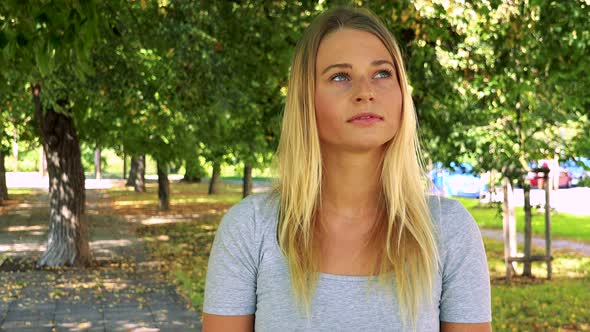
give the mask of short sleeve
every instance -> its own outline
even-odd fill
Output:
[[[459,202],[448,200],[448,203],[442,206],[442,221],[441,219],[443,250],[441,257],[443,265],[442,278],[442,289],[440,305],[440,320],[445,322],[472,323],[490,322],[492,320],[491,309],[490,278],[486,255],[480,231],[474,219],[469,213]]]
[[[203,311],[210,314],[221,315],[245,315],[254,314],[256,310],[256,284],[258,265],[256,250],[256,229],[254,207],[250,199],[246,198],[228,211],[221,221],[214,239],[208,263],[208,269],[206,277]]]

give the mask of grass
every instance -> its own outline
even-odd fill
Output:
[[[270,183],[275,179],[271,177],[253,177],[252,180],[257,181],[264,181]],[[222,179],[238,181],[242,181],[244,177],[240,176],[223,176]]]
[[[590,278],[576,280],[560,279],[548,282],[506,285],[497,285],[492,288],[493,331],[590,331],[590,310],[586,306],[590,301],[590,293],[588,287]]]
[[[207,264],[212,242],[221,217],[229,207],[241,199],[241,186],[222,184],[219,195],[207,196],[207,184],[190,184],[173,182],[171,186],[171,211],[163,212],[157,210],[157,183],[147,183],[147,193],[134,193],[131,188],[122,187],[104,190],[105,211],[100,213],[112,213],[150,218],[156,215],[160,216],[161,223],[147,223],[138,227],[138,234],[148,243],[153,261],[158,261],[171,282],[175,283],[182,294],[188,298],[196,309],[202,309]],[[493,331],[590,331],[590,310],[586,304],[590,303],[590,257],[567,251],[554,251],[553,280],[545,280],[545,264],[533,263],[533,273],[537,278],[516,278],[508,285],[504,278],[503,242],[484,239],[492,284]],[[500,218],[496,219],[496,210],[479,208],[476,201],[460,199],[473,214],[480,225],[486,227],[501,227]],[[575,216],[560,214],[554,217],[554,231],[563,237],[563,227],[568,228],[566,223],[577,223]],[[541,253],[541,248],[534,248],[533,254]],[[586,218],[579,218],[579,223],[590,220]],[[522,265],[518,264],[517,272],[522,272]]]
[[[582,304],[590,302],[590,294],[588,290],[590,282],[590,258],[567,252],[556,252],[553,264],[554,279],[549,281],[541,277],[545,275],[545,268],[543,264],[533,264],[533,273],[540,278],[534,279],[515,278],[511,284],[507,284],[503,277],[504,270],[503,255],[503,244],[497,241],[485,240],[492,281],[492,306],[494,331],[523,331],[527,330],[548,331],[590,330],[590,325],[583,324],[590,321],[590,310]],[[170,224],[163,227],[146,227],[142,229],[143,236],[149,241],[154,257],[165,261],[171,278],[197,309],[202,310],[208,256],[220,216],[188,223]]]
[[[573,214],[552,212],[551,219],[551,233],[553,238],[576,240],[590,243],[590,216],[572,215]],[[461,202],[469,211],[477,222],[481,228],[502,229],[503,225],[501,207],[496,205],[490,206],[478,206],[478,199],[460,198],[454,198]],[[540,213],[533,209],[532,230],[534,235],[544,236],[545,230],[544,213]],[[524,232],[524,211],[523,207],[516,207],[517,232]]]
[[[538,278],[532,279],[514,278],[511,284],[507,284],[504,278],[503,243],[485,239],[492,286],[493,331],[569,331],[590,330],[590,310],[582,304],[590,302],[589,286],[590,282],[590,257],[585,257],[573,252],[561,251],[554,252],[553,271],[553,280],[549,281],[545,279],[545,264],[533,263],[533,274]],[[228,185],[221,196],[206,196],[206,186],[181,184],[173,186],[173,192],[182,197],[182,201],[191,202],[196,210],[203,210],[199,206],[205,204],[218,204],[217,213],[191,219],[186,222],[144,226],[139,229],[140,233],[149,244],[154,259],[162,261],[171,281],[177,284],[180,290],[192,303],[195,308],[202,310],[204,288],[208,257],[218,224],[225,210],[240,199],[239,185]],[[119,200],[135,195],[128,192],[117,192]],[[151,205],[156,203],[154,193],[141,197],[139,201],[151,198]],[[486,212],[493,217],[495,212],[489,208]],[[535,248],[534,254],[541,253],[540,248]],[[522,272],[522,268],[519,264],[516,272]]]
[[[11,210],[17,206],[23,201],[32,196],[37,195],[43,192],[43,189],[15,188],[8,188],[8,195],[9,199],[0,201],[0,216],[1,216]]]
[[[590,257],[580,255],[574,252],[562,251],[554,251],[553,272],[553,280],[546,280],[546,267],[544,263],[533,263],[532,271],[536,278],[515,278],[509,285],[504,278],[505,266],[503,259],[503,243],[499,241],[484,239],[489,266],[492,286],[492,293],[493,331],[590,331],[590,310],[584,304],[590,303]],[[542,254],[541,248],[534,248],[533,254]],[[518,273],[522,273],[522,264],[518,264],[516,269]]]

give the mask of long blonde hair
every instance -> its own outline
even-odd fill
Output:
[[[314,292],[319,276],[319,252],[314,232],[317,213],[320,202],[322,183],[322,160],[314,104],[316,55],[323,37],[339,29],[348,28],[369,32],[378,37],[389,51],[394,60],[403,98],[401,126],[393,139],[386,143],[381,172],[382,208],[386,216],[374,227],[373,236],[381,253],[375,265],[379,283],[384,289],[391,289],[395,284],[403,321],[407,318],[414,326],[420,304],[425,300],[430,300],[437,268],[438,256],[434,229],[426,198],[423,165],[416,131],[417,120],[407,81],[400,51],[392,35],[376,16],[366,9],[338,8],[324,12],[316,18],[304,33],[297,45],[293,57],[278,152],[279,181],[276,190],[280,200],[277,239],[282,252],[287,257],[292,283],[293,292],[298,303],[309,313]]]

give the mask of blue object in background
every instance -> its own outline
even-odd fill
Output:
[[[477,198],[483,193],[487,191],[488,186],[485,180],[478,175],[473,173],[473,167],[466,163],[461,163],[455,166],[455,163],[451,163],[451,168],[449,169],[442,167],[442,163],[435,163],[436,168],[431,171],[430,176],[433,183],[438,193],[448,196],[455,196]]]
[[[590,177],[590,159],[582,157],[577,158],[577,162],[572,160],[568,160],[564,162],[560,163],[560,167],[567,169],[572,175],[572,185],[577,186],[580,181],[587,177]],[[581,164],[585,166],[581,166]]]

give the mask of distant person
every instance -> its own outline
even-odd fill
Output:
[[[480,232],[474,220],[459,202],[443,198],[434,198],[427,195],[416,130],[416,117],[399,48],[391,34],[376,16],[367,10],[339,8],[322,13],[307,29],[295,48],[278,152],[280,180],[274,193],[250,196],[229,210],[221,222],[212,247],[207,275],[203,313],[203,331],[439,331],[491,331],[490,284],[487,262]]]

